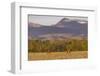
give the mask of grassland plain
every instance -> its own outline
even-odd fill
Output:
[[[63,52],[55,52],[45,53],[47,52],[43,53],[35,53],[29,52],[28,55],[28,59],[29,61],[36,60],[48,60],[61,59],[77,59],[88,58],[88,51],[73,51],[69,53]]]
[[[82,40],[78,39],[67,39],[69,40],[65,39],[67,40],[63,39],[65,40],[29,40],[28,43],[28,60],[44,60],[59,59],[72,59],[87,58],[88,56],[88,44],[87,44],[88,42],[87,41],[89,40],[85,39],[80,39]]]

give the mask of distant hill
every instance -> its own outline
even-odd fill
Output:
[[[39,24],[34,23],[30,23],[29,21],[28,26],[28,38],[30,39],[34,38],[43,39],[58,39],[73,38],[80,38],[84,37],[87,38],[88,30],[88,22],[84,20],[73,19],[73,20],[68,18],[64,18],[62,19],[57,23],[55,25],[47,26]]]

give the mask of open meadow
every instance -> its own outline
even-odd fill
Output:
[[[47,60],[60,59],[75,59],[88,58],[88,52],[86,51],[74,51],[69,53],[63,52],[58,52],[44,53],[28,53],[28,59],[29,61],[34,60]]]

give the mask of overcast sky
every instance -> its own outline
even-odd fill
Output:
[[[83,20],[87,20],[87,17],[71,17],[67,16],[69,17],[65,16],[67,17],[55,16],[48,16],[34,15],[29,15],[29,20],[27,21],[31,22],[36,23],[43,25],[50,25],[55,24],[60,21],[60,20],[64,18],[68,18],[72,20],[75,19]]]

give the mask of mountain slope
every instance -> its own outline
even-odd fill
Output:
[[[60,20],[57,24],[50,26],[46,26],[38,24],[32,23],[30,24],[29,22],[28,27],[28,37],[31,38],[43,38],[41,39],[45,38],[44,39],[62,38],[63,39],[64,38],[79,37],[87,37],[88,28],[87,25],[88,27],[88,22],[84,20],[73,20],[66,18],[64,18]]]

